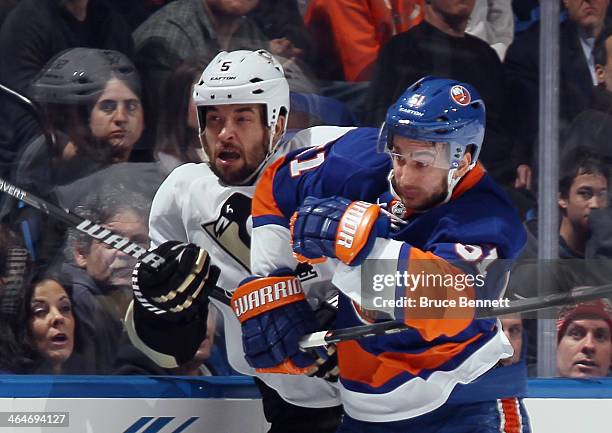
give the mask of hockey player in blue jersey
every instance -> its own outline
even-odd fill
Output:
[[[525,390],[526,376],[500,366],[500,360],[509,357],[513,351],[497,320],[474,320],[474,301],[499,299],[503,294],[511,261],[517,257],[525,242],[525,233],[513,206],[478,161],[485,130],[485,105],[471,85],[428,76],[411,86],[388,111],[386,121],[378,135],[369,129],[354,129],[336,140],[308,150],[289,154],[269,167],[258,184],[253,201],[252,268],[257,277],[247,279],[234,293],[232,303],[242,327],[243,346],[248,363],[260,371],[290,374],[310,373],[322,360],[299,349],[298,342],[304,333],[312,332],[312,298],[317,295],[303,289],[293,274],[298,258],[324,263],[340,293],[336,327],[341,328],[391,318],[405,322],[411,328],[400,333],[338,344],[341,395],[345,411],[340,433],[466,432],[529,432],[529,422],[519,397]],[[372,269],[380,274],[413,276],[393,282],[384,305],[372,304]],[[429,303],[415,307],[398,301],[423,298]]]

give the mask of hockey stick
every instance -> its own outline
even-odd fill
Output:
[[[476,318],[481,319],[490,318],[515,313],[523,313],[602,298],[612,294],[612,284],[607,285],[578,287],[568,292],[547,295],[542,297],[527,298],[509,302],[509,307],[483,308],[476,310]],[[368,337],[393,334],[410,328],[402,322],[396,321],[388,321],[368,325],[364,325],[334,330],[321,331],[306,335],[300,341],[300,348],[306,348],[315,347],[350,340],[356,340]]]
[[[135,258],[155,269],[165,262],[164,258],[154,253],[148,251],[144,248],[128,239],[109,230],[91,221],[49,202],[44,200],[21,189],[0,177],[0,190],[48,215],[53,217],[73,227],[85,234],[106,244],[109,246]]]

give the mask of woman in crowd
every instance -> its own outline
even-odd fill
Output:
[[[56,138],[54,147],[41,136],[28,145],[21,155],[13,179],[25,189],[45,195],[54,186],[66,184],[108,165],[127,161],[135,144],[141,137],[144,127],[144,117],[140,95],[140,82],[136,69],[127,57],[116,51],[85,48],[73,48],[60,53],[47,64],[31,85],[32,98],[42,105],[49,125]]]
[[[72,283],[67,275],[55,270],[51,270],[36,276],[32,282],[24,281],[11,296],[17,300],[18,308],[14,314],[6,314],[6,306],[2,304],[3,316],[0,325],[0,354],[2,358],[0,365],[1,371],[17,374],[95,374],[98,370],[95,352],[95,336],[84,336],[74,313],[72,294]]]
[[[86,48],[72,48],[59,54],[48,63],[31,85],[31,92],[34,100],[42,105],[49,129],[55,136],[55,143],[50,143],[41,135],[26,147],[20,157],[12,177],[13,181],[23,189],[54,202],[52,192],[55,187],[70,184],[87,175],[114,164],[127,161],[135,144],[143,134],[144,118],[140,95],[140,82],[136,69],[127,57],[117,51]],[[49,263],[63,241],[64,227],[56,226],[54,222],[42,220],[39,213],[31,209],[21,208],[13,200],[4,205],[4,214],[11,213],[10,220],[13,226],[19,228],[34,259],[45,264]]]
[[[71,296],[70,285],[56,276],[44,276],[32,285],[31,289],[27,292],[25,305],[30,348],[33,362],[25,371],[30,373],[59,374],[68,372],[75,367],[77,356],[75,355],[76,325]]]

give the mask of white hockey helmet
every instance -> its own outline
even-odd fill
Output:
[[[266,118],[267,126],[270,130],[270,139],[268,154],[274,153],[275,147],[272,138],[280,114],[288,115],[290,106],[289,86],[285,78],[282,66],[268,51],[261,49],[256,51],[242,50],[230,52],[220,52],[208,65],[203,72],[200,79],[194,87],[193,96],[194,103],[198,108],[197,112],[200,131],[204,131],[205,123],[205,111],[199,107],[217,105],[240,104],[263,104],[266,108]],[[283,133],[286,129],[286,123]]]

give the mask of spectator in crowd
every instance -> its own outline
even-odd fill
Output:
[[[609,164],[612,160],[612,149],[609,140],[612,135],[612,27],[608,26],[600,33],[595,42],[593,52],[597,82],[597,86],[593,87],[591,100],[588,108],[577,116],[571,124],[563,141],[564,145],[563,150],[564,154],[579,146],[584,146],[587,142],[593,151],[606,160]]]
[[[42,104],[46,115],[57,138],[56,148],[52,150],[42,135],[24,149],[13,179],[23,188],[44,195],[54,186],[69,183],[106,165],[127,161],[135,143],[140,139],[144,128],[144,117],[140,97],[140,81],[136,69],[126,56],[116,51],[85,48],[72,48],[59,54],[48,63],[31,85],[33,99]]]
[[[511,0],[476,0],[475,6],[470,17],[466,30],[466,33],[470,34],[484,40],[495,50],[502,61],[509,46],[512,43],[514,35],[514,18]]]
[[[568,18],[560,26],[560,111],[559,115],[561,128],[565,128],[577,115],[588,107],[593,87],[598,82],[592,51],[594,42],[604,28],[605,14],[610,0],[563,0],[568,12]],[[504,62],[506,70],[508,100],[521,102],[508,104],[507,123],[512,126],[515,157],[519,166],[516,187],[527,187],[533,166],[538,132],[539,58],[539,32],[540,28],[539,23],[518,36],[509,48]]]
[[[82,309],[95,310],[100,306],[118,322],[122,320],[132,295],[131,286],[131,273],[136,262],[134,258],[97,240],[75,229],[70,229],[65,252],[67,261],[64,265],[64,270],[73,277],[74,285],[74,297],[77,302],[77,310]],[[76,214],[95,222],[144,247],[148,247],[147,223],[150,202],[141,195],[118,188],[110,188],[88,197],[84,203],[76,208]],[[85,310],[82,315],[84,323],[89,316]]]
[[[59,54],[49,62],[32,84],[33,99],[41,103],[51,128],[57,138],[55,146],[47,142],[44,134],[37,138],[24,149],[14,170],[12,180],[18,185],[28,191],[53,201],[52,191],[56,186],[69,184],[108,165],[127,161],[135,144],[141,137],[144,126],[143,110],[140,100],[140,81],[134,65],[122,54],[116,51],[87,48],[72,48]],[[46,263],[57,255],[55,251],[63,242],[62,234],[65,230],[63,224],[42,218],[40,213],[30,208],[19,208],[12,200],[5,203],[3,214],[11,213],[13,225],[29,232],[23,234],[31,243],[30,248],[34,259]]]
[[[117,350],[117,345],[123,330],[122,322],[131,296],[131,274],[135,260],[121,252],[111,248],[73,228],[69,232],[64,250],[65,262],[61,264],[61,271],[71,278],[75,313],[79,317],[83,333],[91,337],[94,343],[91,349],[96,358],[96,371],[110,374]],[[82,205],[76,208],[76,213],[109,229],[143,246],[148,247],[146,224],[150,202],[138,194],[114,187],[110,187],[95,194],[91,194]]]
[[[608,185],[610,172],[607,164],[603,163],[599,155],[589,149],[589,143],[585,141],[585,145],[574,148],[562,157],[559,180],[559,193],[558,200],[560,212],[559,241],[559,259],[583,259],[585,254],[585,247],[589,238],[590,226],[590,215],[593,210],[605,208],[608,202]],[[521,255],[521,259],[537,259],[537,219],[531,218],[525,222],[528,235],[528,241]],[[523,296],[534,296],[535,294],[523,293]]]
[[[75,313],[70,278],[56,269],[43,272],[39,270],[32,280],[25,282],[14,295],[19,299],[19,308],[16,314],[5,316],[0,324],[3,334],[9,328],[13,333],[10,346],[5,346],[5,340],[0,350],[3,355],[8,355],[7,347],[14,351],[10,356],[11,372],[17,374],[91,374],[105,371],[100,369],[100,360],[95,349],[97,343],[95,334],[85,334]],[[3,364],[7,363],[3,358]]]
[[[487,104],[487,128],[483,150],[480,158],[490,173],[499,181],[503,183],[514,179],[514,168],[510,162],[511,148],[506,139],[502,121],[502,107],[504,100],[504,75],[502,65],[497,54],[485,41],[465,33],[466,27],[474,6],[475,0],[464,1],[454,0],[429,0],[425,6],[425,20],[408,31],[395,36],[380,50],[366,105],[370,111],[369,123],[378,127],[383,122],[387,107],[393,103],[407,87],[426,75],[442,76],[474,84]]]
[[[187,162],[202,162],[205,156],[199,140],[196,108],[192,99],[193,86],[200,76],[207,63],[199,58],[191,58],[180,63],[167,80],[163,93],[157,132],[157,138],[154,153],[155,159],[159,161],[162,171],[168,175],[175,167]]]
[[[27,373],[40,373],[61,374],[66,372],[66,362],[72,357],[76,340],[76,319],[74,315],[70,284],[55,277],[49,277],[45,276],[31,285],[32,290],[26,294],[26,315],[33,357],[36,362],[28,369]]]
[[[320,79],[332,81],[366,81],[371,79],[375,62],[379,51],[391,37],[406,31],[422,21],[424,13],[424,0],[312,0],[308,7],[304,20],[314,39],[316,52],[313,66]]]
[[[27,338],[27,333],[24,324],[19,322],[20,314],[23,307],[24,286],[27,282],[29,273],[30,263],[28,254],[19,238],[4,224],[0,224],[0,373],[16,373],[27,360],[27,355],[25,350]]]
[[[597,300],[564,308],[560,311],[557,323],[558,340],[557,353],[557,367],[559,376],[573,378],[608,377],[612,363],[612,306],[608,300]]]
[[[561,212],[560,237],[559,242],[560,258],[584,258],[586,242],[589,234],[589,217],[592,210],[607,207],[608,195],[609,169],[598,157],[584,148],[578,148],[572,154],[568,155],[562,167],[559,186],[559,204]]]
[[[137,66],[142,75],[147,97],[146,105],[151,121],[156,122],[159,117],[158,109],[161,105],[161,92],[168,77],[181,61],[192,57],[201,56],[208,62],[221,50],[229,51],[239,49],[256,49],[268,47],[269,42],[253,20],[245,16],[258,6],[259,0],[230,1],[224,0],[175,0],[159,10],[138,27],[133,34],[137,53]]]
[[[128,338],[124,335],[119,348],[113,374],[126,375],[161,375],[194,376],[235,375],[241,374],[230,368],[225,351],[225,346],[223,342],[220,344],[216,341],[218,330],[219,313],[215,306],[211,305],[209,311],[209,315],[207,319],[207,330],[206,335],[196,352],[193,359],[175,368],[163,368],[158,365],[142,352],[131,344]]]
[[[29,95],[27,91],[30,83],[48,61],[62,51],[72,47],[86,47],[117,50],[129,56],[133,55],[133,44],[129,27],[123,18],[107,6],[103,0],[22,0],[12,9],[0,29],[0,82],[16,91]],[[36,136],[41,132],[32,115],[15,102],[6,100],[1,108],[0,123],[6,123],[13,136],[5,138],[0,154],[0,173],[6,174],[19,151]]]
[[[280,2],[272,0],[259,0],[258,6],[247,16],[254,20],[265,36],[270,42],[271,51],[277,53],[283,53],[283,56],[290,59],[300,58],[304,59],[308,58],[312,47],[310,36],[306,28],[296,0],[284,0]]]
[[[582,260],[587,256],[585,252],[595,238],[601,250],[602,238],[612,239],[610,235],[593,236],[593,231],[609,230],[611,221],[593,222],[591,215],[606,209],[608,198],[609,167],[595,154],[586,147],[576,147],[561,160],[558,201],[560,214],[558,256],[560,261],[545,262],[537,261],[537,219],[533,218],[525,222],[528,235],[527,243],[511,274],[506,295],[512,299],[540,296],[543,294],[565,292],[579,286],[606,284],[611,277],[608,264],[590,260]],[[529,335],[528,365],[535,364],[537,357],[536,320],[526,320],[525,326]],[[544,278],[540,287],[534,283],[534,277],[540,275]]]
[[[517,363],[520,361],[523,350],[523,323],[520,314],[513,314],[501,317],[500,318],[503,331],[513,347],[514,352],[512,356],[501,361],[501,364],[505,366]]]

